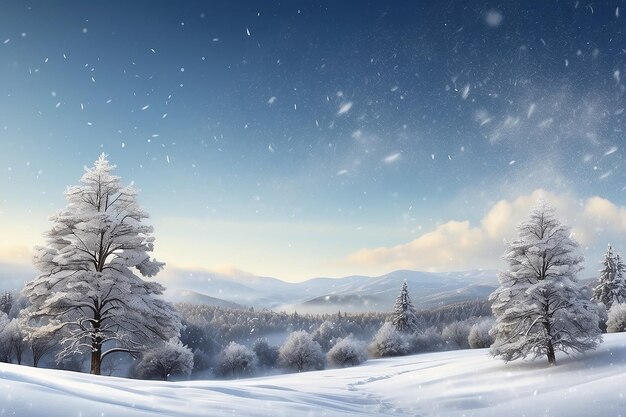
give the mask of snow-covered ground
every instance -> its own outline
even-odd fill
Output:
[[[471,350],[426,354],[370,361],[360,367],[229,381],[160,382],[131,380],[0,364],[0,416],[40,417],[103,416],[324,416],[368,415],[385,416],[597,416],[626,416],[626,334],[605,335],[605,341],[597,351],[571,358],[558,356],[558,366],[550,368],[545,361],[504,363],[489,357],[486,350]]]

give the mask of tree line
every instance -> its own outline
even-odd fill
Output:
[[[41,274],[25,286],[19,298],[7,293],[0,298],[0,360],[21,363],[26,353],[36,367],[44,356],[54,351],[56,367],[81,368],[86,357],[92,374],[102,374],[103,364],[109,369],[116,367],[113,358],[131,358],[130,374],[139,377],[158,377],[167,379],[169,375],[209,372],[216,376],[231,377],[281,369],[306,370],[334,366],[356,365],[369,358],[449,349],[490,347],[492,355],[508,361],[520,358],[545,356],[550,364],[556,364],[556,352],[581,352],[595,348],[601,341],[601,330],[623,331],[626,324],[626,285],[622,260],[609,245],[597,286],[592,291],[576,281],[584,259],[570,229],[559,221],[553,208],[542,200],[532,210],[528,219],[518,226],[518,237],[507,244],[504,259],[508,267],[498,275],[500,285],[487,301],[467,303],[417,313],[404,282],[391,313],[342,314],[317,316],[264,311],[227,310],[199,305],[173,305],[162,300],[163,286],[151,280],[165,265],[149,255],[154,249],[153,229],[143,222],[149,215],[137,204],[137,192],[132,185],[124,186],[104,154],[82,176],[80,185],[66,189],[67,206],[51,217],[53,225],[46,235],[46,244],[35,249],[34,263]],[[282,343],[272,344],[268,338],[280,333]]]

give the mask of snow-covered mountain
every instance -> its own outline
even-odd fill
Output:
[[[429,308],[463,301],[486,298],[498,284],[495,271],[482,270],[461,272],[435,273],[401,270],[377,277],[359,276],[352,276],[341,278],[316,278],[297,283],[286,282],[275,278],[254,276],[247,274],[228,276],[211,272],[178,270],[170,268],[164,275],[163,283],[168,287],[191,290],[195,292],[228,301],[257,308],[265,308],[291,310],[303,312],[369,311],[386,311],[390,309],[403,281],[407,281],[414,304],[419,308]]]
[[[143,417],[158,415],[176,417],[209,416],[324,416],[328,417],[359,416],[404,416],[495,417],[506,416],[603,417],[623,415],[625,406],[624,391],[626,384],[626,333],[605,335],[605,342],[595,351],[573,357],[557,356],[557,367],[550,367],[545,359],[534,362],[518,361],[507,363],[491,358],[486,349],[441,352],[369,361],[357,367],[225,381],[221,380],[168,382],[148,381],[95,376],[73,372],[50,370],[0,363],[0,414],[23,417],[112,416]]]
[[[417,308],[427,308],[465,301],[486,298],[497,286],[496,272],[490,270],[438,273],[400,270],[376,277],[361,276],[357,275],[340,278],[314,278],[303,282],[293,283],[270,277],[265,277],[239,272],[228,275],[204,271],[197,271],[168,267],[156,278],[168,288],[163,298],[173,302],[190,302],[230,308],[248,307],[278,309],[290,311],[320,313],[375,311],[387,311],[391,308],[403,281],[407,281],[412,299]],[[33,267],[0,263],[0,289],[19,290],[27,280],[33,279],[37,274]]]

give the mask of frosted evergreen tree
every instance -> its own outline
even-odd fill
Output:
[[[416,313],[416,311],[410,299],[406,281],[405,281],[401,288],[400,294],[397,296],[392,315],[392,323],[398,331],[406,333],[413,333],[418,330],[419,324]]]
[[[598,284],[593,291],[593,300],[603,303],[608,310],[615,304],[626,302],[626,283],[624,280],[624,272],[626,268],[618,254],[613,252],[611,245],[608,245],[608,249],[601,262],[603,266],[601,270]]]
[[[518,238],[509,243],[504,258],[509,268],[499,274],[500,287],[489,296],[496,322],[492,331],[495,341],[491,349],[492,355],[502,357],[506,362],[531,355],[535,357],[546,355],[551,366],[556,363],[555,352],[583,351],[594,349],[601,340],[597,309],[594,303],[586,299],[584,290],[577,282],[576,274],[582,269],[583,257],[579,252],[578,244],[570,235],[570,228],[561,224],[556,217],[554,209],[541,199],[530,213],[529,219],[518,226]]]
[[[102,359],[114,352],[139,353],[156,344],[179,336],[181,324],[179,316],[171,305],[157,298],[164,290],[163,286],[155,282],[145,281],[140,277],[154,277],[165,265],[150,258],[149,253],[153,251],[152,227],[142,223],[149,215],[140,208],[136,200],[137,192],[132,186],[123,186],[112,172],[114,168],[103,153],[91,168],[86,168],[80,185],[71,187],[65,191],[68,206],[51,217],[53,225],[47,235],[46,246],[36,248],[34,264],[42,273],[26,285],[22,293],[31,303],[24,313],[33,337],[42,338],[50,334],[59,335],[63,347],[56,360],[81,352],[89,352],[91,356],[91,373],[100,374]]]
[[[9,314],[14,303],[14,298],[12,293],[7,291],[4,292],[4,293],[0,295],[0,311],[5,312],[3,313]]]

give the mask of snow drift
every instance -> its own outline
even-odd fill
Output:
[[[557,367],[548,367],[546,361],[504,363],[489,357],[486,349],[445,352],[372,360],[358,367],[230,381],[161,382],[132,380],[26,367],[0,363],[0,415],[14,415],[23,417],[114,416],[344,416],[349,415],[370,416],[557,416],[570,417],[623,415],[626,405],[626,334],[610,334],[596,351],[574,357],[557,356]]]

